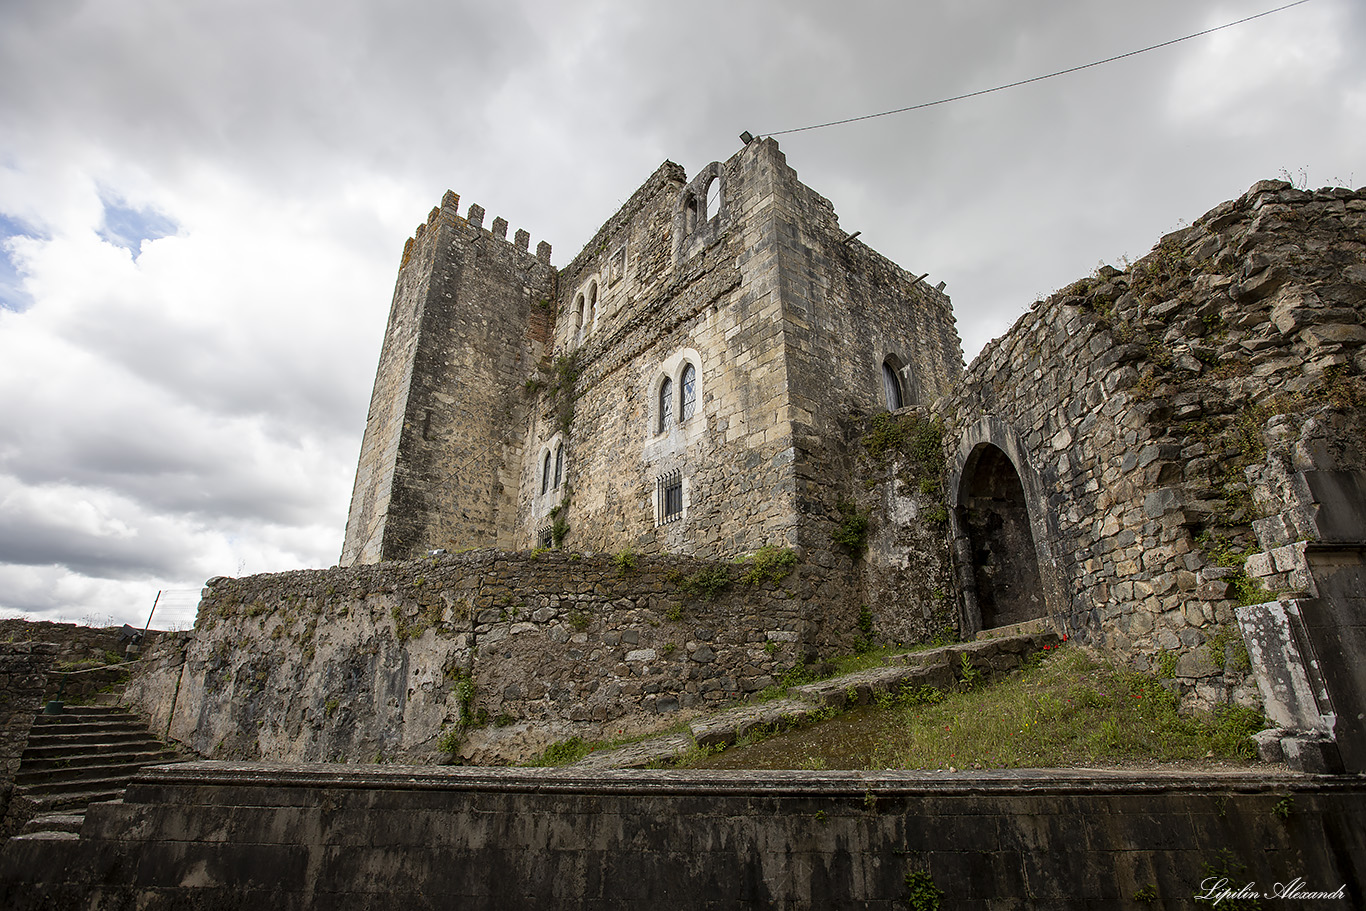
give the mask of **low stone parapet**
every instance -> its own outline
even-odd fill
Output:
[[[19,911],[65,908],[199,911],[245,905],[305,910],[374,907],[518,909],[532,907],[567,909],[813,907],[905,908],[912,899],[937,897],[942,907],[973,911],[1023,903],[1056,910],[1127,906],[1146,898],[1166,907],[1190,907],[1221,878],[1269,896],[1278,882],[1337,896],[1332,906],[1358,907],[1366,894],[1366,783],[1359,777],[1047,769],[979,772],[855,772],[599,771],[392,766],[266,765],[202,762],[147,770],[122,801],[93,806],[79,840],[19,836],[0,853],[0,905]]]

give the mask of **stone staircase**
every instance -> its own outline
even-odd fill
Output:
[[[23,796],[35,813],[20,831],[20,836],[76,837],[89,804],[120,798],[133,778],[145,766],[178,761],[185,758],[153,736],[141,718],[119,706],[67,706],[60,715],[37,714],[16,777],[16,797]]]

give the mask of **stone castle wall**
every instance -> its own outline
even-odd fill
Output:
[[[1366,366],[1366,193],[1343,190],[1300,192],[1281,182],[1264,182],[1166,238],[1125,272],[1106,267],[1034,306],[1005,335],[985,348],[944,410],[951,445],[949,490],[966,630],[1016,618],[1010,606],[1029,600],[1073,636],[1121,655],[1139,668],[1157,668],[1209,703],[1234,695],[1250,700],[1233,613],[1238,603],[1270,598],[1253,584],[1243,561],[1262,548],[1253,526],[1274,546],[1311,533],[1297,517],[1317,508],[1298,474],[1313,468],[1361,471],[1363,454],[1362,374]],[[1028,577],[1031,538],[1035,582],[1013,591],[998,586]]]
[[[941,396],[961,372],[961,352],[947,298],[843,233],[830,203],[802,184],[772,141],[758,141],[723,163],[713,163],[686,184],[677,166],[663,166],[561,274],[556,351],[575,358],[572,420],[565,420],[563,377],[549,370],[527,445],[542,455],[526,461],[522,474],[523,545],[540,543],[556,519],[568,525],[567,547],[612,551],[623,548],[732,557],[771,543],[827,551],[836,498],[851,483],[839,430],[849,419],[886,408],[881,364],[891,362],[901,377],[907,402]],[[667,375],[677,389],[685,361],[698,369],[698,414],[660,429],[660,380]],[[675,470],[683,477],[684,516],[676,523],[660,522],[657,480]],[[545,458],[564,447],[564,485],[544,491]],[[713,180],[720,187],[712,211],[701,204]]]
[[[507,221],[496,217],[491,230],[483,228],[484,209],[472,204],[465,219],[458,214],[459,197],[449,192],[405,246],[366,425],[341,562],[374,562],[454,546],[513,546],[525,409],[520,386],[543,356],[551,328],[548,312],[555,295],[555,273],[549,264],[550,246],[543,242],[532,256],[526,231],[507,241]]]
[[[568,499],[568,509],[554,516],[569,524],[566,546],[591,552],[623,549],[733,557],[769,544],[795,544],[790,417],[786,412],[787,376],[783,363],[782,306],[766,214],[778,192],[776,147],[757,145],[683,183],[681,169],[662,169],[620,216],[562,273],[559,339],[561,354],[574,356],[577,368],[572,423],[556,425],[561,399],[549,393],[529,436],[547,446],[565,446],[565,486],[541,497],[542,463],[530,463],[523,473],[524,543],[533,545],[552,520],[549,513]],[[685,363],[697,370],[697,411],[685,422],[676,402],[672,421],[660,422],[660,387],[667,376],[677,401]],[[666,522],[660,512],[659,479],[676,471],[682,480],[683,511],[677,521]],[[680,222],[683,199],[701,200],[711,179],[721,182],[719,211],[695,214],[691,232]],[[579,343],[576,300],[601,286],[596,321]],[[614,261],[625,257],[625,279],[613,284]]]
[[[575,736],[598,740],[666,727],[690,714],[765,688],[810,655],[851,651],[859,630],[833,628],[800,568],[778,579],[743,581],[753,564],[718,564],[673,557],[636,557],[633,561],[555,551],[533,556],[482,551],[413,561],[213,580],[205,590],[195,633],[177,652],[150,655],[147,669],[128,689],[129,698],[153,719],[153,727],[208,757],[294,761],[438,761],[454,753],[467,762],[524,760],[552,742]],[[707,582],[720,587],[709,600]]]

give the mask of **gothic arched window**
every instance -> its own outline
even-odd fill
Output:
[[[691,363],[685,365],[681,378],[680,422],[686,423],[696,411],[696,370]]]
[[[556,447],[555,455],[554,476],[554,487],[559,488],[562,482],[563,470],[563,446],[561,445]]]
[[[548,450],[544,456],[542,469],[541,488],[541,493],[544,494],[548,491],[550,478],[550,461],[551,457]]]
[[[657,432],[662,433],[666,431],[673,418],[673,391],[671,379],[666,377],[661,384],[659,394],[659,419]]]

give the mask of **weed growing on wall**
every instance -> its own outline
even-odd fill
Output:
[[[733,579],[727,566],[715,566],[702,569],[689,575],[671,574],[670,578],[684,595],[707,601],[713,601],[732,584]]]
[[[925,870],[911,870],[905,874],[905,884],[908,890],[907,905],[912,911],[939,911],[944,892],[937,888],[929,872]]]
[[[637,556],[632,548],[628,547],[613,556],[613,562],[616,568],[617,575],[621,577],[625,577],[635,569],[637,564]]]
[[[580,368],[577,361],[577,352],[556,357],[552,365],[552,377],[549,393],[554,407],[557,428],[561,434],[568,435],[572,423],[575,410],[575,387],[580,375]]]
[[[874,618],[871,610],[866,604],[861,606],[860,613],[857,621],[858,635],[854,644],[854,649],[857,654],[865,654],[874,648]]]
[[[841,497],[836,505],[841,517],[831,532],[832,541],[856,559],[866,550],[869,527],[869,511],[859,509],[852,500]]]
[[[748,569],[740,578],[743,583],[750,586],[779,582],[793,571],[798,561],[796,554],[793,550],[770,545],[761,548],[751,556],[742,560],[750,565]]]
[[[1196,543],[1210,560],[1218,566],[1234,569],[1234,573],[1227,579],[1234,598],[1242,605],[1251,605],[1263,603],[1273,599],[1274,595],[1266,589],[1261,581],[1248,575],[1245,569],[1247,555],[1245,550],[1225,535],[1207,530],[1196,537]]]
[[[1250,656],[1240,632],[1232,624],[1220,627],[1207,638],[1206,645],[1211,661],[1216,667],[1242,673],[1251,672]]]

